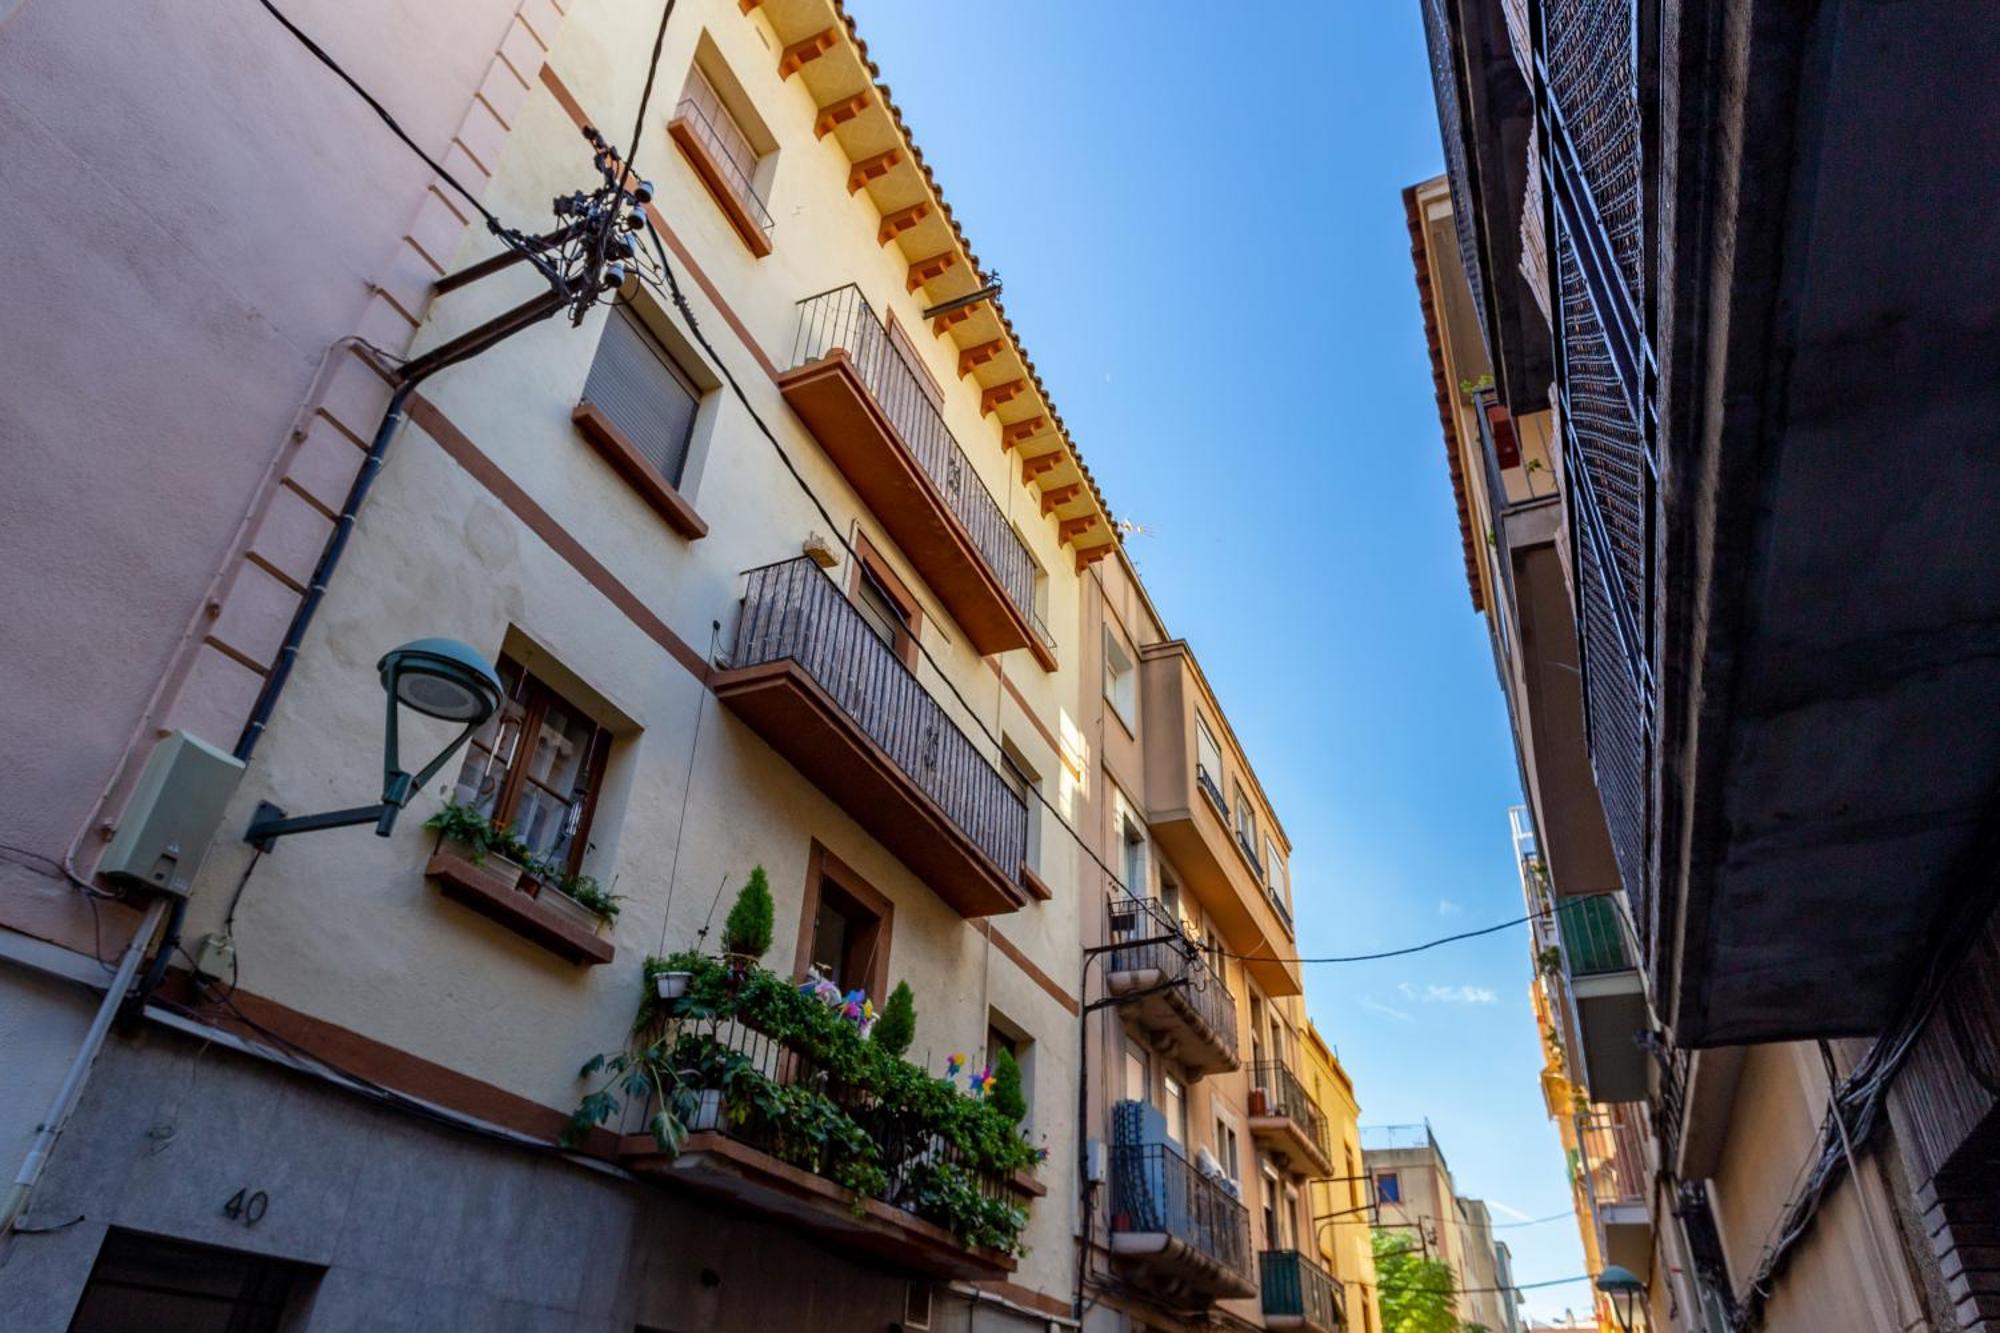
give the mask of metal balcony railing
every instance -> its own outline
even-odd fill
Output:
[[[773,228],[774,221],[765,202],[752,180],[726,146],[724,138],[708,115],[693,98],[684,98],[676,107],[676,119],[683,121],[706,149],[709,157],[723,175],[725,186],[767,235]]]
[[[731,665],[738,668],[792,659],[989,858],[1007,881],[1016,880],[1026,852],[1027,813],[1022,799],[812,559],[801,557],[749,571]]]
[[[1563,901],[1558,905],[1556,913],[1566,969],[1572,978],[1621,972],[1633,969],[1635,965],[1627,943],[1614,894],[1605,894]]]
[[[1345,1326],[1344,1290],[1340,1281],[1297,1250],[1266,1250],[1259,1255],[1263,1313],[1268,1316],[1301,1318],[1311,1328],[1330,1329]]]
[[[1219,1045],[1234,1059],[1237,1049],[1237,1011],[1233,996],[1211,968],[1197,941],[1156,901],[1118,892],[1107,905],[1109,942],[1120,946],[1111,953],[1108,966],[1113,973],[1158,970],[1167,981],[1186,980],[1179,993],[1208,1027]]]
[[[860,379],[894,429],[902,445],[938,491],[1013,604],[1029,624],[1035,624],[1034,562],[944,421],[925,382],[892,341],[885,326],[856,286],[848,284],[799,302],[800,318],[793,360],[794,367],[805,365],[844,350]]]
[[[1253,1277],[1249,1211],[1217,1181],[1203,1174],[1170,1145],[1122,1143],[1113,1146],[1110,1230],[1123,1234],[1167,1234],[1250,1281]]]
[[[1332,1160],[1331,1143],[1328,1123],[1299,1080],[1283,1061],[1267,1060],[1252,1064],[1250,1086],[1254,1091],[1261,1090],[1266,1098],[1266,1115],[1288,1118],[1315,1143],[1322,1156]]]
[[[922,1184],[929,1168],[948,1164],[966,1173],[981,1196],[1023,1205],[1024,1201],[1007,1174],[971,1167],[963,1152],[936,1133],[915,1131],[871,1096],[841,1085],[794,1048],[733,1018],[676,1019],[665,1032],[692,1098],[685,1121],[688,1131],[716,1133],[813,1174],[825,1174],[821,1140],[754,1106],[731,1106],[719,1072],[724,1062],[716,1056],[743,1056],[757,1073],[781,1086],[809,1085],[823,1091],[858,1124],[875,1145],[887,1183],[875,1197],[911,1213],[923,1214]],[[646,1098],[627,1104],[624,1120],[625,1133],[644,1133],[656,1106]],[[718,1071],[713,1080],[703,1071]]]

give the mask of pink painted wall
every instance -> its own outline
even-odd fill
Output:
[[[0,13],[0,497],[0,921],[53,936],[78,905],[47,865],[101,815],[98,796],[161,730],[179,724],[228,749],[355,468],[386,393],[359,362],[341,353],[317,390],[315,373],[336,341],[358,333],[394,351],[406,345],[430,280],[458,242],[463,226],[432,189],[431,172],[251,0],[28,0]],[[477,190],[486,175],[466,145],[496,145],[552,37],[559,10],[547,0],[286,0],[280,5],[385,102],[416,139]],[[92,865],[100,843],[89,837],[80,863]]]

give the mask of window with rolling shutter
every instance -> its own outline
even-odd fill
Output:
[[[658,340],[627,310],[621,307],[608,319],[584,389],[584,399],[598,409],[652,467],[671,485],[680,485],[701,395]]]

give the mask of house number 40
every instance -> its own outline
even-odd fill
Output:
[[[262,1220],[268,1210],[269,1197],[264,1191],[248,1192],[247,1188],[238,1190],[223,1207],[222,1214],[232,1220],[239,1220],[247,1227],[252,1227]]]

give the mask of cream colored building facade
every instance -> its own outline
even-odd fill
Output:
[[[25,1151],[88,1030],[106,975],[90,955],[127,947],[142,900],[91,874],[164,736],[188,735],[244,763],[186,902],[169,920],[131,1026],[110,1034],[0,1268],[0,1304],[35,1329],[111,1318],[161,1266],[255,1296],[284,1327],[923,1328],[1169,1327],[1223,1312],[1261,1327],[1374,1327],[1367,1273],[1317,1246],[1311,1181],[1336,1174],[1354,1094],[1336,1065],[1338,1113],[1322,1114],[1292,930],[1291,842],[1187,645],[1171,637],[1118,546],[1112,516],[843,8],[827,0],[681,0],[668,24],[636,145],[619,140],[641,102],[658,8],[537,1],[502,12],[467,0],[402,54],[356,74],[392,105],[431,98],[446,169],[489,211],[531,233],[555,226],[548,201],[596,184],[586,126],[618,142],[652,188],[618,299],[526,329],[421,383],[399,435],[381,429],[398,366],[463,338],[544,288],[442,179],[378,203],[365,169],[318,183],[345,210],[395,209],[402,234],[363,284],[366,303],[298,381],[284,426],[223,411],[210,425],[269,455],[234,527],[191,532],[190,630],[160,629],[158,678],[123,753],[60,775],[69,820],[5,866],[26,887],[0,905],[0,1002],[23,1075],[0,1094],[0,1134]],[[1039,1171],[979,1186],[1027,1213],[1016,1255],[970,1244],[892,1197],[860,1199],[701,1116],[676,1158],[636,1131],[644,1097],[576,1144],[560,1144],[586,1058],[625,1042],[655,954],[714,952],[737,889],[761,867],[775,900],[770,970],[884,996],[905,981],[917,999],[912,1060],[936,1074],[1008,1051],[1021,1068]],[[499,667],[504,709],[410,799],[389,836],[331,827],[252,848],[241,837],[266,802],[296,817],[358,804],[383,770],[383,654],[429,636],[459,640]],[[550,868],[526,874],[458,852],[423,825],[451,803],[513,829]],[[279,29],[253,29],[260,63],[333,100],[348,96]],[[46,24],[25,30],[49,57],[84,58],[103,33]],[[402,753],[435,753],[456,729],[403,711]],[[621,909],[597,920],[558,891],[565,875],[595,881]],[[248,134],[245,159],[285,160],[291,142]],[[336,57],[360,61],[359,33],[327,21]]]

